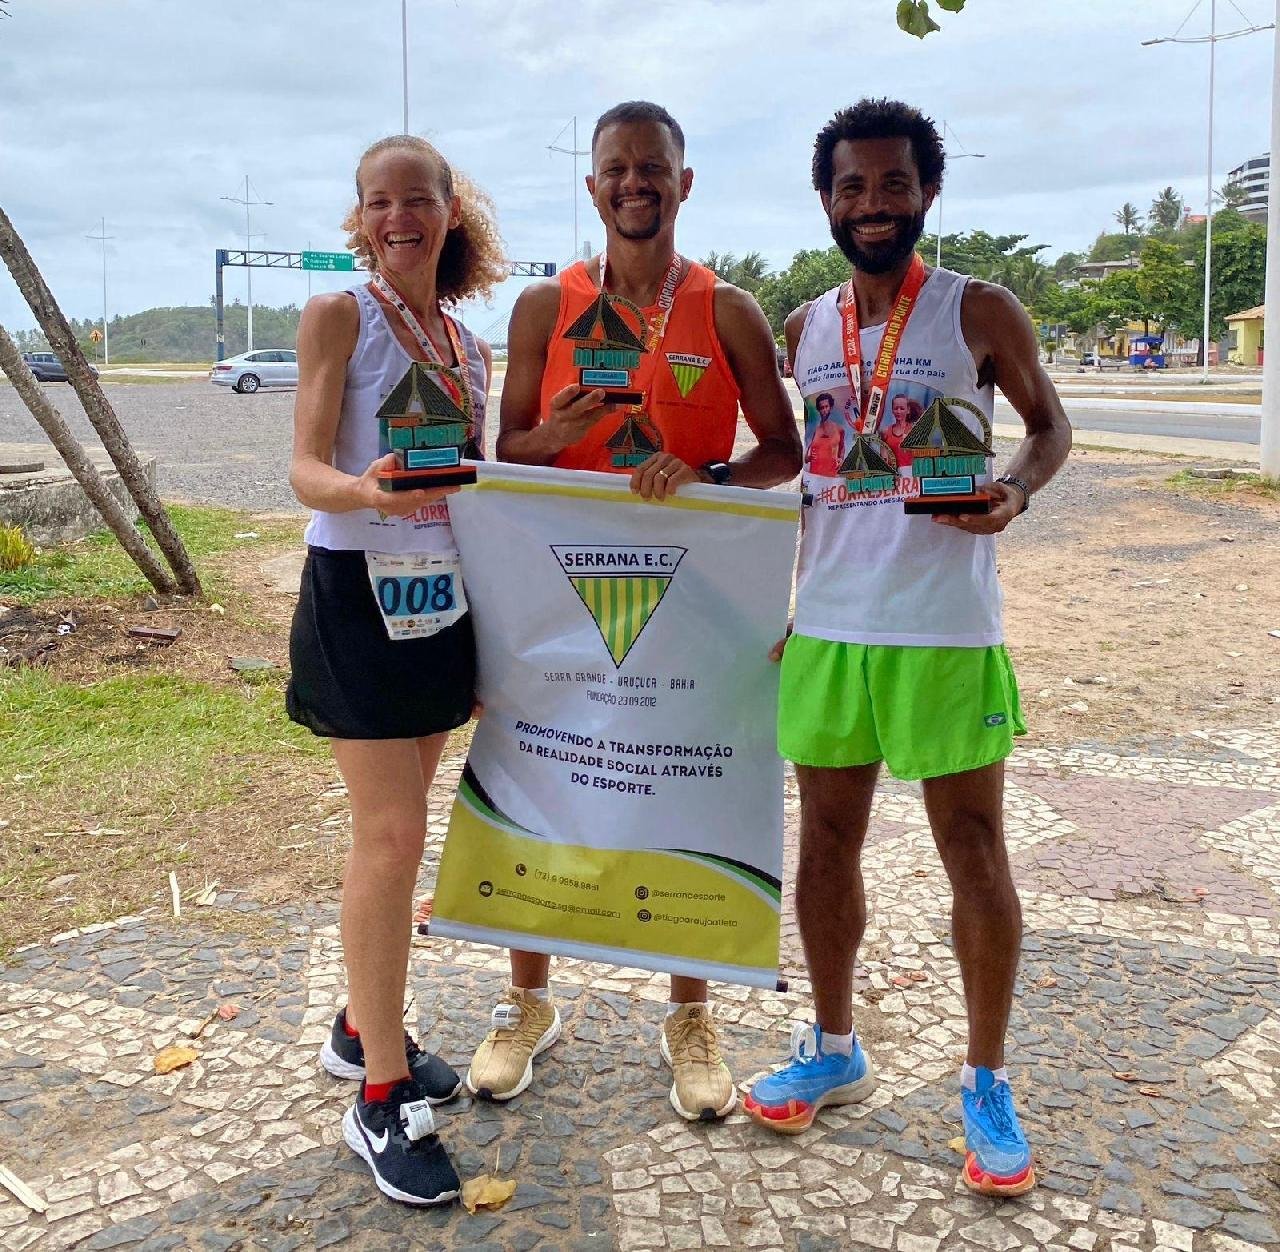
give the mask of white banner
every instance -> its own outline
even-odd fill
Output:
[[[782,764],[775,747],[777,668],[766,655],[786,625],[799,500],[794,495],[723,487],[686,487],[666,503],[646,502],[631,493],[625,476],[502,465],[481,465],[477,484],[450,498],[450,509],[477,635],[483,716],[477,727],[440,865],[431,933],[709,978],[771,986],[776,982],[782,851]]]

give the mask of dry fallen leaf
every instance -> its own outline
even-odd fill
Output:
[[[922,970],[907,971],[906,978],[912,982],[922,982],[927,981],[928,976],[926,972]]]
[[[161,1050],[155,1057],[153,1063],[156,1074],[163,1075],[184,1067],[190,1064],[199,1057],[199,1053],[196,1049],[181,1045],[171,1045]]]
[[[1058,986],[1058,980],[1054,977],[1050,975],[1045,975],[1036,981],[1036,987],[1044,989],[1052,988]]]
[[[1170,1098],[1167,1092],[1163,1092],[1157,1088],[1146,1086],[1136,1088],[1140,1093],[1149,1097],[1162,1098],[1160,1099]]]
[[[215,903],[219,884],[216,880],[211,883],[207,883],[194,897],[192,902],[201,907],[210,907]]]
[[[517,1185],[514,1180],[502,1180],[486,1174],[465,1181],[462,1190],[462,1201],[469,1214],[474,1214],[479,1210],[495,1211],[502,1208],[513,1197]]]
[[[222,1004],[216,1009],[216,1017],[223,1021],[232,1021],[242,1012],[237,1004],[227,1002]]]
[[[430,923],[433,911],[433,895],[427,894],[418,898],[413,919],[415,926]]]
[[[1137,1073],[1130,1071],[1115,1071],[1112,1076],[1118,1080],[1131,1083],[1139,1081],[1139,1077]]]
[[[952,1150],[963,1155],[967,1152],[966,1142],[963,1136],[956,1136],[948,1141],[948,1147]]]

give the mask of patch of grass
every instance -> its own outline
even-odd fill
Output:
[[[52,596],[119,599],[148,593],[150,586],[109,531],[102,530],[77,543],[39,553],[31,563],[16,571],[0,572],[0,598],[21,604],[31,604]],[[250,544],[301,542],[303,519],[259,521],[242,512],[208,506],[170,505],[169,513],[209,593],[217,594],[224,583],[204,567],[207,562]],[[236,533],[256,532],[258,540],[236,540]],[[141,522],[138,528],[150,537]]]
[[[1246,473],[1237,473],[1227,478],[1203,478],[1194,476],[1190,470],[1182,470],[1165,480],[1170,487],[1204,497],[1219,499],[1262,500],[1280,504],[1280,479]]]
[[[0,685],[0,748],[4,756],[6,777],[0,784],[0,795],[20,789],[25,797],[38,801],[46,793],[80,797],[85,816],[118,819],[121,800],[134,811],[159,810],[172,803],[194,810],[222,802],[240,785],[251,780],[264,759],[302,753],[324,759],[326,744],[288,720],[283,709],[283,675],[239,688],[219,686],[168,674],[130,675],[84,686],[62,682],[41,669],[24,669]]]
[[[169,674],[135,674],[86,685],[62,682],[45,670],[29,669],[8,675],[0,686],[0,808],[9,823],[0,842],[0,963],[14,946],[55,931],[102,920],[167,900],[167,874],[177,872],[184,895],[217,878],[225,884],[252,882],[264,873],[296,875],[304,893],[308,882],[333,881],[339,874],[335,851],[315,844],[306,852],[281,853],[290,824],[313,817],[318,786],[332,775],[327,744],[287,720],[283,706],[283,677],[242,686],[220,686]]]

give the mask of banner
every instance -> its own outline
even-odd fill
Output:
[[[685,487],[666,503],[646,502],[631,493],[625,476],[503,465],[480,465],[478,483],[451,497],[450,510],[477,634],[483,716],[477,726],[440,863],[430,933],[718,980],[772,986],[777,982],[784,779],[775,744],[777,668],[766,655],[786,627],[799,500],[790,494],[710,486]]]

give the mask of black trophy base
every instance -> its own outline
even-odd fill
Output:
[[[904,512],[908,515],[941,515],[986,514],[990,512],[991,498],[982,492],[973,494],[924,496],[904,501]]]
[[[467,466],[454,466],[434,469],[390,470],[379,471],[377,475],[379,490],[391,492],[438,488],[474,484],[477,477],[475,468]]]

